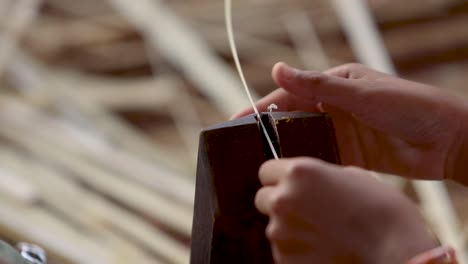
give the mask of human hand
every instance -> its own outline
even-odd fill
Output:
[[[401,79],[397,77],[378,72],[358,64],[348,64],[331,69],[323,73],[293,69],[280,62],[273,68],[273,78],[281,88],[260,100],[257,105],[260,110],[265,109],[272,103],[278,105],[280,111],[326,111],[331,115],[334,121],[339,149],[343,163],[381,172],[390,173],[412,178],[436,179],[453,178],[463,182],[461,169],[468,159],[459,160],[460,153],[464,148],[468,150],[467,129],[465,124],[468,117],[466,103],[434,87]],[[238,117],[253,113],[252,109],[247,109],[234,116]]]
[[[385,264],[404,263],[421,252],[437,247],[437,243],[427,230],[416,206],[397,190],[376,180],[371,172],[355,167],[343,167],[312,158],[294,158],[292,159],[272,160],[265,163],[260,169],[259,176],[263,187],[257,192],[255,203],[260,212],[269,216],[270,221],[266,230],[266,234],[271,243],[276,264],[327,263],[373,263]]]

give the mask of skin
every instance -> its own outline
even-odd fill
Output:
[[[257,107],[262,110],[272,103],[279,105],[279,111],[327,111],[334,121],[343,166],[333,165],[316,159],[303,157],[269,161],[260,168],[259,175],[263,187],[258,191],[255,202],[259,211],[269,216],[270,221],[265,234],[271,241],[275,263],[403,263],[413,256],[438,245],[426,226],[416,206],[398,191],[379,182],[373,176],[372,171],[396,174],[406,177],[438,180],[450,178],[465,184],[464,173],[468,159],[467,129],[464,124],[468,116],[465,102],[435,87],[405,80],[373,70],[358,64],[347,64],[324,72],[302,71],[280,63],[273,68],[273,77],[280,88],[258,102]],[[247,109],[237,114],[234,118],[252,113],[253,109]]]
[[[437,242],[425,227],[424,222],[415,205],[396,190],[379,182],[369,172],[356,167],[344,167],[328,164],[320,160],[308,158],[296,158],[268,162],[261,169],[259,175],[263,186],[257,194],[255,204],[260,212],[269,215],[270,219],[266,234],[272,244],[273,254],[276,263],[390,263],[404,263],[413,256],[437,246]]]

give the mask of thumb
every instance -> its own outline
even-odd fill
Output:
[[[284,63],[277,63],[274,67],[272,72],[273,78],[278,85],[286,90],[290,93],[302,98],[320,102],[334,106],[348,112],[354,113],[363,107],[363,92],[366,88],[362,80],[356,79],[347,79],[314,71],[304,71],[293,68]]]

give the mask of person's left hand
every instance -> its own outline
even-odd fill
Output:
[[[397,190],[380,182],[368,171],[355,167],[342,167],[311,158],[294,158],[268,161],[260,169],[259,176],[263,186],[256,195],[255,203],[259,211],[269,216],[270,221],[265,232],[271,243],[275,262],[292,264],[301,263],[380,263],[404,263],[415,255],[438,246],[432,234],[428,231],[416,205]]]

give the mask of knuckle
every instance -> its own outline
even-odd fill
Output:
[[[260,177],[267,174],[272,166],[276,161],[277,160],[269,160],[265,162],[260,166],[258,173]]]
[[[365,65],[358,63],[348,63],[344,65],[344,68],[348,69],[351,73],[352,71],[361,70],[367,68]]]
[[[364,74],[365,73],[369,71],[369,68],[366,66],[359,63],[348,63],[341,66],[341,71],[345,73],[345,78],[350,79],[360,79]]]
[[[353,174],[362,173],[363,170],[360,168],[356,166],[347,166],[343,167],[343,169],[345,172],[346,173]]]
[[[254,198],[254,203],[255,207],[259,209],[261,212],[262,210],[261,204],[262,206],[261,199],[262,199],[261,194],[262,189],[260,189],[256,194]]]
[[[305,72],[300,72],[299,74],[298,72],[296,77],[304,83],[308,85],[309,86],[319,86],[327,82],[327,81],[329,77],[328,75],[322,74],[318,72],[308,71]]]
[[[379,174],[376,172],[368,170],[355,166],[345,166],[344,168],[343,166],[343,170],[346,174],[355,175],[353,176],[360,175],[364,175],[371,178],[377,179],[379,178]]]
[[[275,215],[284,215],[288,213],[289,209],[291,206],[291,196],[284,192],[281,192],[276,195],[272,198],[271,205],[271,213]]]
[[[316,160],[312,159],[303,158],[299,159],[295,159],[295,160],[290,162],[286,170],[286,174],[285,176],[287,180],[294,181],[301,181],[306,177],[311,174],[317,171],[319,166],[320,166],[320,162]]]
[[[286,236],[287,233],[278,222],[274,221],[270,221],[265,231],[265,234],[267,238],[271,241],[277,241],[284,240]]]

